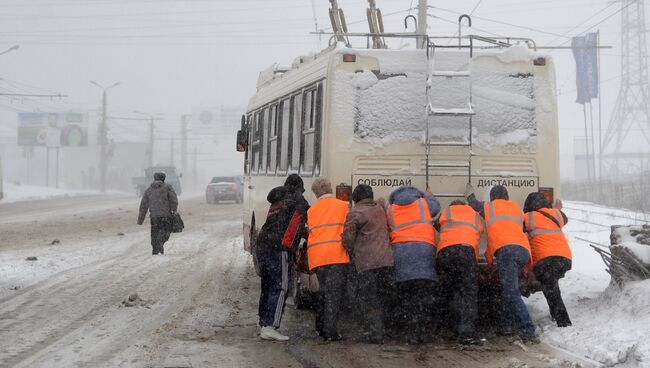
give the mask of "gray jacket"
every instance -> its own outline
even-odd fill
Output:
[[[176,212],[178,207],[178,201],[177,196],[172,186],[161,181],[154,181],[144,194],[141,201],[138,219],[138,224],[142,224],[144,221],[148,210],[151,218],[170,217],[172,212]]]

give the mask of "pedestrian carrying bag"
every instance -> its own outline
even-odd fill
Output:
[[[172,214],[170,225],[170,231],[173,233],[179,233],[183,231],[184,227],[184,223],[179,213],[177,212],[176,212]]]

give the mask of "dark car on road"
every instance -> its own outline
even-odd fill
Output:
[[[213,177],[211,181],[206,188],[206,203],[213,204],[227,200],[234,201],[237,203],[242,203],[243,197],[243,182],[240,177],[234,176],[221,176],[217,177]]]

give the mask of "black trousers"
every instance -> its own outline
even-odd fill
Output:
[[[315,269],[319,285],[318,299],[315,324],[316,330],[324,339],[335,338],[339,335],[337,327],[339,313],[346,290],[346,280],[349,264],[335,264],[330,265],[321,266]]]
[[[437,255],[437,269],[440,275],[440,296],[442,304],[446,302],[448,311],[452,318],[452,324],[455,328],[459,339],[475,338],[475,328],[478,317],[478,270],[474,250],[471,246],[460,245],[443,248]]]
[[[166,217],[152,217],[151,220],[151,236],[152,254],[164,254],[164,243],[169,240],[171,232],[169,231],[171,218]]]
[[[416,279],[396,283],[396,287],[400,296],[401,302],[400,312],[406,321],[405,325],[407,329],[407,338],[410,343],[420,343],[428,340],[431,335],[430,332],[436,329],[437,321],[434,320],[434,309],[436,289],[436,281],[425,279]]]
[[[394,280],[394,271],[392,267],[385,267],[366,271],[357,274],[359,311],[362,319],[362,334],[367,338],[381,341],[384,337],[384,327],[386,316],[386,310],[391,302],[390,297],[390,293]]]
[[[559,256],[552,256],[541,259],[534,267],[533,271],[537,280],[541,283],[543,293],[547,301],[552,319],[556,322],[558,326],[563,327],[571,325],[570,319],[562,298],[558,280],[563,278],[566,272],[571,269],[572,263],[570,259]]]

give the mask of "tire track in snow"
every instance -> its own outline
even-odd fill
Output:
[[[10,332],[20,338],[6,341],[0,335],[0,345],[5,347],[0,355],[0,363],[12,366],[23,362],[29,366],[33,366],[30,362],[38,356],[48,359],[47,348],[68,339],[77,330],[91,321],[116,309],[122,299],[139,286],[157,277],[156,272],[161,261],[173,262],[172,270],[178,272],[179,277],[184,271],[191,272],[196,270],[195,264],[204,262],[204,256],[213,240],[203,233],[204,240],[187,251],[180,259],[161,258],[152,263],[151,254],[134,256],[127,251],[109,260],[97,263],[72,281],[65,279],[58,282],[58,287],[53,289],[46,283],[35,289],[29,294],[22,294],[26,300],[17,321],[11,325],[11,330],[2,329],[3,334]],[[47,311],[48,316],[43,316],[43,309],[53,302],[55,306]],[[175,239],[174,243],[183,242],[184,238],[193,237],[186,235]],[[91,305],[84,306],[85,301]]]

